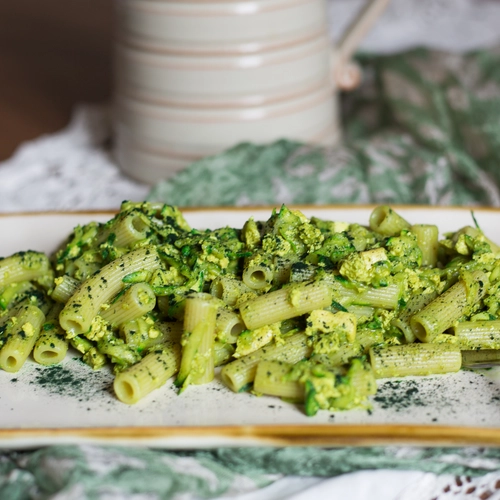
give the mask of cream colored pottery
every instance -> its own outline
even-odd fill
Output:
[[[163,179],[170,177],[194,161],[200,158],[200,156],[186,156],[176,157],[163,154],[157,154],[137,148],[131,141],[126,140],[123,134],[117,133],[117,144],[115,150],[116,159],[124,173],[135,179],[145,183],[152,184]]]
[[[145,39],[179,51],[203,50],[220,51],[258,51],[272,43],[284,43],[326,31],[326,9],[324,0],[294,0],[188,1],[119,0],[116,4],[117,21],[119,28],[119,36],[132,39]]]
[[[120,44],[116,44],[116,87],[119,91],[137,99],[165,104],[189,106],[251,106],[289,98],[308,91],[321,83],[328,82],[332,77],[332,70],[330,66],[330,43],[325,35],[312,38],[303,43],[291,45],[280,49],[252,54],[195,55],[149,52]]]
[[[326,24],[326,0],[176,0],[122,0],[117,3],[116,82],[115,129],[119,136],[117,155],[125,172],[148,183],[159,178],[169,176],[190,161],[177,156],[214,154],[242,142],[265,144],[283,138],[332,146],[341,138],[341,128],[338,113],[338,90],[356,86],[360,77],[359,69],[350,62],[352,54],[371,25],[390,0],[371,0],[353,21],[336,47],[328,46],[328,28]]]
[[[326,84],[316,90],[297,97],[260,106],[235,108],[192,108],[150,104],[124,97],[118,97],[116,107],[116,119],[136,134],[154,140],[166,140],[181,147],[187,145],[197,145],[201,146],[220,145],[227,147],[243,141],[262,143],[272,141],[283,137],[300,139],[306,131],[313,129],[325,129],[333,124],[336,113],[333,94]]]

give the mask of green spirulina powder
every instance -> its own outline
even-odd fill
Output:
[[[33,376],[29,383],[43,389],[51,394],[65,396],[74,397],[80,399],[88,399],[98,393],[104,394],[110,383],[107,377],[103,377],[100,373],[86,371],[85,373],[79,373],[79,370],[75,370],[73,365],[70,369],[64,365],[57,364],[52,366],[42,367],[37,367]]]
[[[396,411],[400,411],[412,407],[419,407],[428,406],[420,391],[418,382],[413,380],[392,380],[380,385],[374,399],[382,409],[390,409]]]

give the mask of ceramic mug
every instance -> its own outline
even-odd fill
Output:
[[[332,48],[328,40],[325,0],[176,0],[122,0],[118,9],[121,22],[116,45],[116,132],[119,163],[124,170],[137,179],[152,182],[167,177],[195,159],[224,150],[240,142],[266,143],[282,138],[327,145],[336,144],[341,136],[337,100],[338,89],[354,88],[360,80],[360,71],[350,61],[352,54],[371,25],[390,0],[370,0],[352,23],[338,44]]]

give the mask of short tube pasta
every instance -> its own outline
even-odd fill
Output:
[[[438,260],[438,249],[439,231],[436,225],[422,224],[416,224],[411,226],[411,232],[416,236],[418,245],[422,253],[422,266],[426,266],[435,267]]]
[[[303,401],[305,394],[304,384],[296,381],[286,380],[286,376],[290,371],[293,365],[277,361],[263,360],[258,365],[256,371],[253,388],[255,392],[289,399],[296,401]]]
[[[433,291],[425,293],[420,293],[411,297],[402,312],[395,318],[391,320],[391,324],[399,329],[403,334],[407,343],[411,343],[415,341],[416,337],[411,325],[411,320],[412,316],[421,310],[437,297],[437,292]]]
[[[460,350],[458,347],[445,344],[429,344],[416,343],[406,345],[392,346],[381,348],[374,347],[370,349],[369,354],[370,361],[376,377],[379,378],[413,376],[450,373],[458,371],[461,367],[462,360]]]
[[[108,322],[114,326],[119,326],[122,324],[140,317],[154,309],[156,302],[156,297],[152,288],[146,283],[142,282],[133,284],[128,288],[115,300],[106,308],[100,311],[100,315]]]
[[[246,328],[240,314],[220,308],[217,313],[215,329],[216,338],[223,342],[234,344],[236,343],[239,336]]]
[[[122,323],[119,330],[121,336],[127,345],[143,350],[150,348],[155,345],[164,343],[168,341],[180,342],[183,326],[181,322],[169,322],[156,320],[146,315],[146,316]]]
[[[449,328],[466,313],[471,304],[482,298],[485,292],[488,279],[482,272],[475,272],[472,278],[472,282],[469,283],[462,279],[452,286],[445,292],[437,297],[422,310],[413,315],[410,321],[411,327],[416,337],[423,342],[430,342],[438,335],[442,333]]]
[[[241,281],[230,277],[222,276],[224,277],[219,277],[212,282],[210,288],[210,293],[214,296],[220,299],[229,306],[235,306],[242,294],[250,292],[252,290]]]
[[[74,294],[68,301],[61,312],[59,319],[61,325],[69,338],[89,332],[92,321],[99,311],[101,306],[113,298],[123,287],[123,278],[129,274],[144,269],[152,271],[161,267],[161,261],[155,249],[151,247],[145,247],[130,252],[106,265],[100,270],[82,283]]]
[[[0,350],[0,367],[4,370],[10,372],[15,372],[19,371],[30,354],[39,335],[43,324],[45,320],[45,315],[36,305],[28,304],[22,306],[13,312],[7,327],[8,331],[7,338],[3,346]],[[16,320],[12,321],[15,316]]]
[[[181,349],[179,344],[169,342],[157,346],[153,351],[148,354],[137,363],[116,375],[113,386],[116,395],[119,400],[127,404],[134,404],[156,389],[164,385],[168,379],[172,377],[177,371],[180,363]]]
[[[303,333],[297,333],[287,338],[285,343],[273,343],[257,350],[248,355],[231,362],[224,366],[221,371],[221,376],[224,382],[232,391],[237,392],[247,387],[254,379],[258,363],[263,359],[281,361],[294,364],[303,359],[309,358],[312,352],[312,348],[307,341],[307,336]]]
[[[491,320],[489,321],[466,321],[458,323],[451,329],[458,340],[462,349],[500,349],[500,320]]]
[[[63,329],[61,328],[57,319],[63,305],[55,304],[47,315],[46,320],[42,326],[40,334],[33,348],[33,357],[36,362],[43,365],[52,365],[61,362],[65,357],[68,350],[68,342],[65,338]]]
[[[332,293],[330,288],[326,282],[321,281],[295,284],[261,296],[260,296],[243,304],[240,309],[240,313],[247,328],[253,330],[262,326],[275,323],[298,316],[317,309],[323,309],[331,304],[332,300]]]
[[[29,251],[24,252],[20,252],[0,260],[0,289],[17,282],[37,280],[45,276],[52,276],[52,271],[49,259],[45,254],[39,252]]]
[[[399,283],[392,283],[387,286],[375,288],[376,287],[366,286],[358,290],[349,287],[333,278],[327,279],[331,284],[334,298],[338,297],[339,301],[343,306],[348,307],[351,305],[359,305],[384,308],[389,309],[397,309],[399,305],[399,300],[402,293],[402,285]]]
[[[389,206],[383,205],[375,208],[369,218],[369,224],[371,229],[385,236],[392,236],[399,235],[402,230],[411,228],[411,225],[402,217]]]
[[[284,257],[279,257],[274,259],[273,284],[276,285],[281,285],[290,281],[291,269],[293,264],[299,260],[298,256],[294,254]]]
[[[80,280],[68,275],[64,275],[59,277],[54,280],[54,287],[51,293],[51,298],[57,302],[65,304],[76,291],[81,283]]]
[[[146,216],[139,211],[135,211],[133,210],[124,216],[114,220],[112,224],[107,225],[98,233],[97,238],[98,242],[103,242],[112,237],[112,243],[118,247],[126,247],[132,245],[137,242],[145,239],[150,231],[149,222]]]
[[[182,349],[182,355],[180,369],[175,384],[183,390],[190,384],[203,384],[212,380],[214,376],[214,355],[213,350],[214,346],[216,317],[219,301],[209,294],[203,293],[194,293],[186,298],[184,325],[184,330],[181,341]]]
[[[242,276],[242,280],[245,285],[252,290],[263,290],[270,287],[274,278],[274,267],[272,263],[262,259],[255,260],[253,259],[248,261],[245,265]]]
[[[488,363],[493,362],[500,363],[500,349],[478,349],[470,350],[466,349],[461,351],[462,359],[462,366],[468,368],[475,368],[488,367]]]

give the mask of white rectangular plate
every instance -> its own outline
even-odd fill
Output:
[[[29,361],[19,373],[0,372],[0,448],[26,448],[58,443],[81,443],[86,442],[143,445],[175,449],[223,446],[262,445],[353,445],[414,443],[421,444],[473,444],[500,445],[500,371],[496,369],[479,372],[464,371],[450,375],[380,381],[371,411],[323,412],[312,418],[304,416],[303,409],[275,398],[232,393],[217,380],[207,385],[190,387],[179,397],[170,382],[134,406],[123,405],[114,397],[111,386],[112,376],[107,369],[93,372],[72,353],[61,365],[46,368]],[[112,215],[108,213],[48,213],[0,216],[0,255],[6,256],[16,251],[29,249],[51,252],[64,240],[74,226],[94,220],[107,221]],[[188,221],[194,228],[239,227],[251,216],[263,221],[269,217],[271,209],[211,209],[184,211]],[[410,223],[436,223],[443,233],[473,224],[469,208],[395,207]],[[326,219],[367,224],[372,207],[302,207],[304,213]],[[492,209],[474,209],[475,216],[483,231],[493,240],[500,243],[500,211]]]

